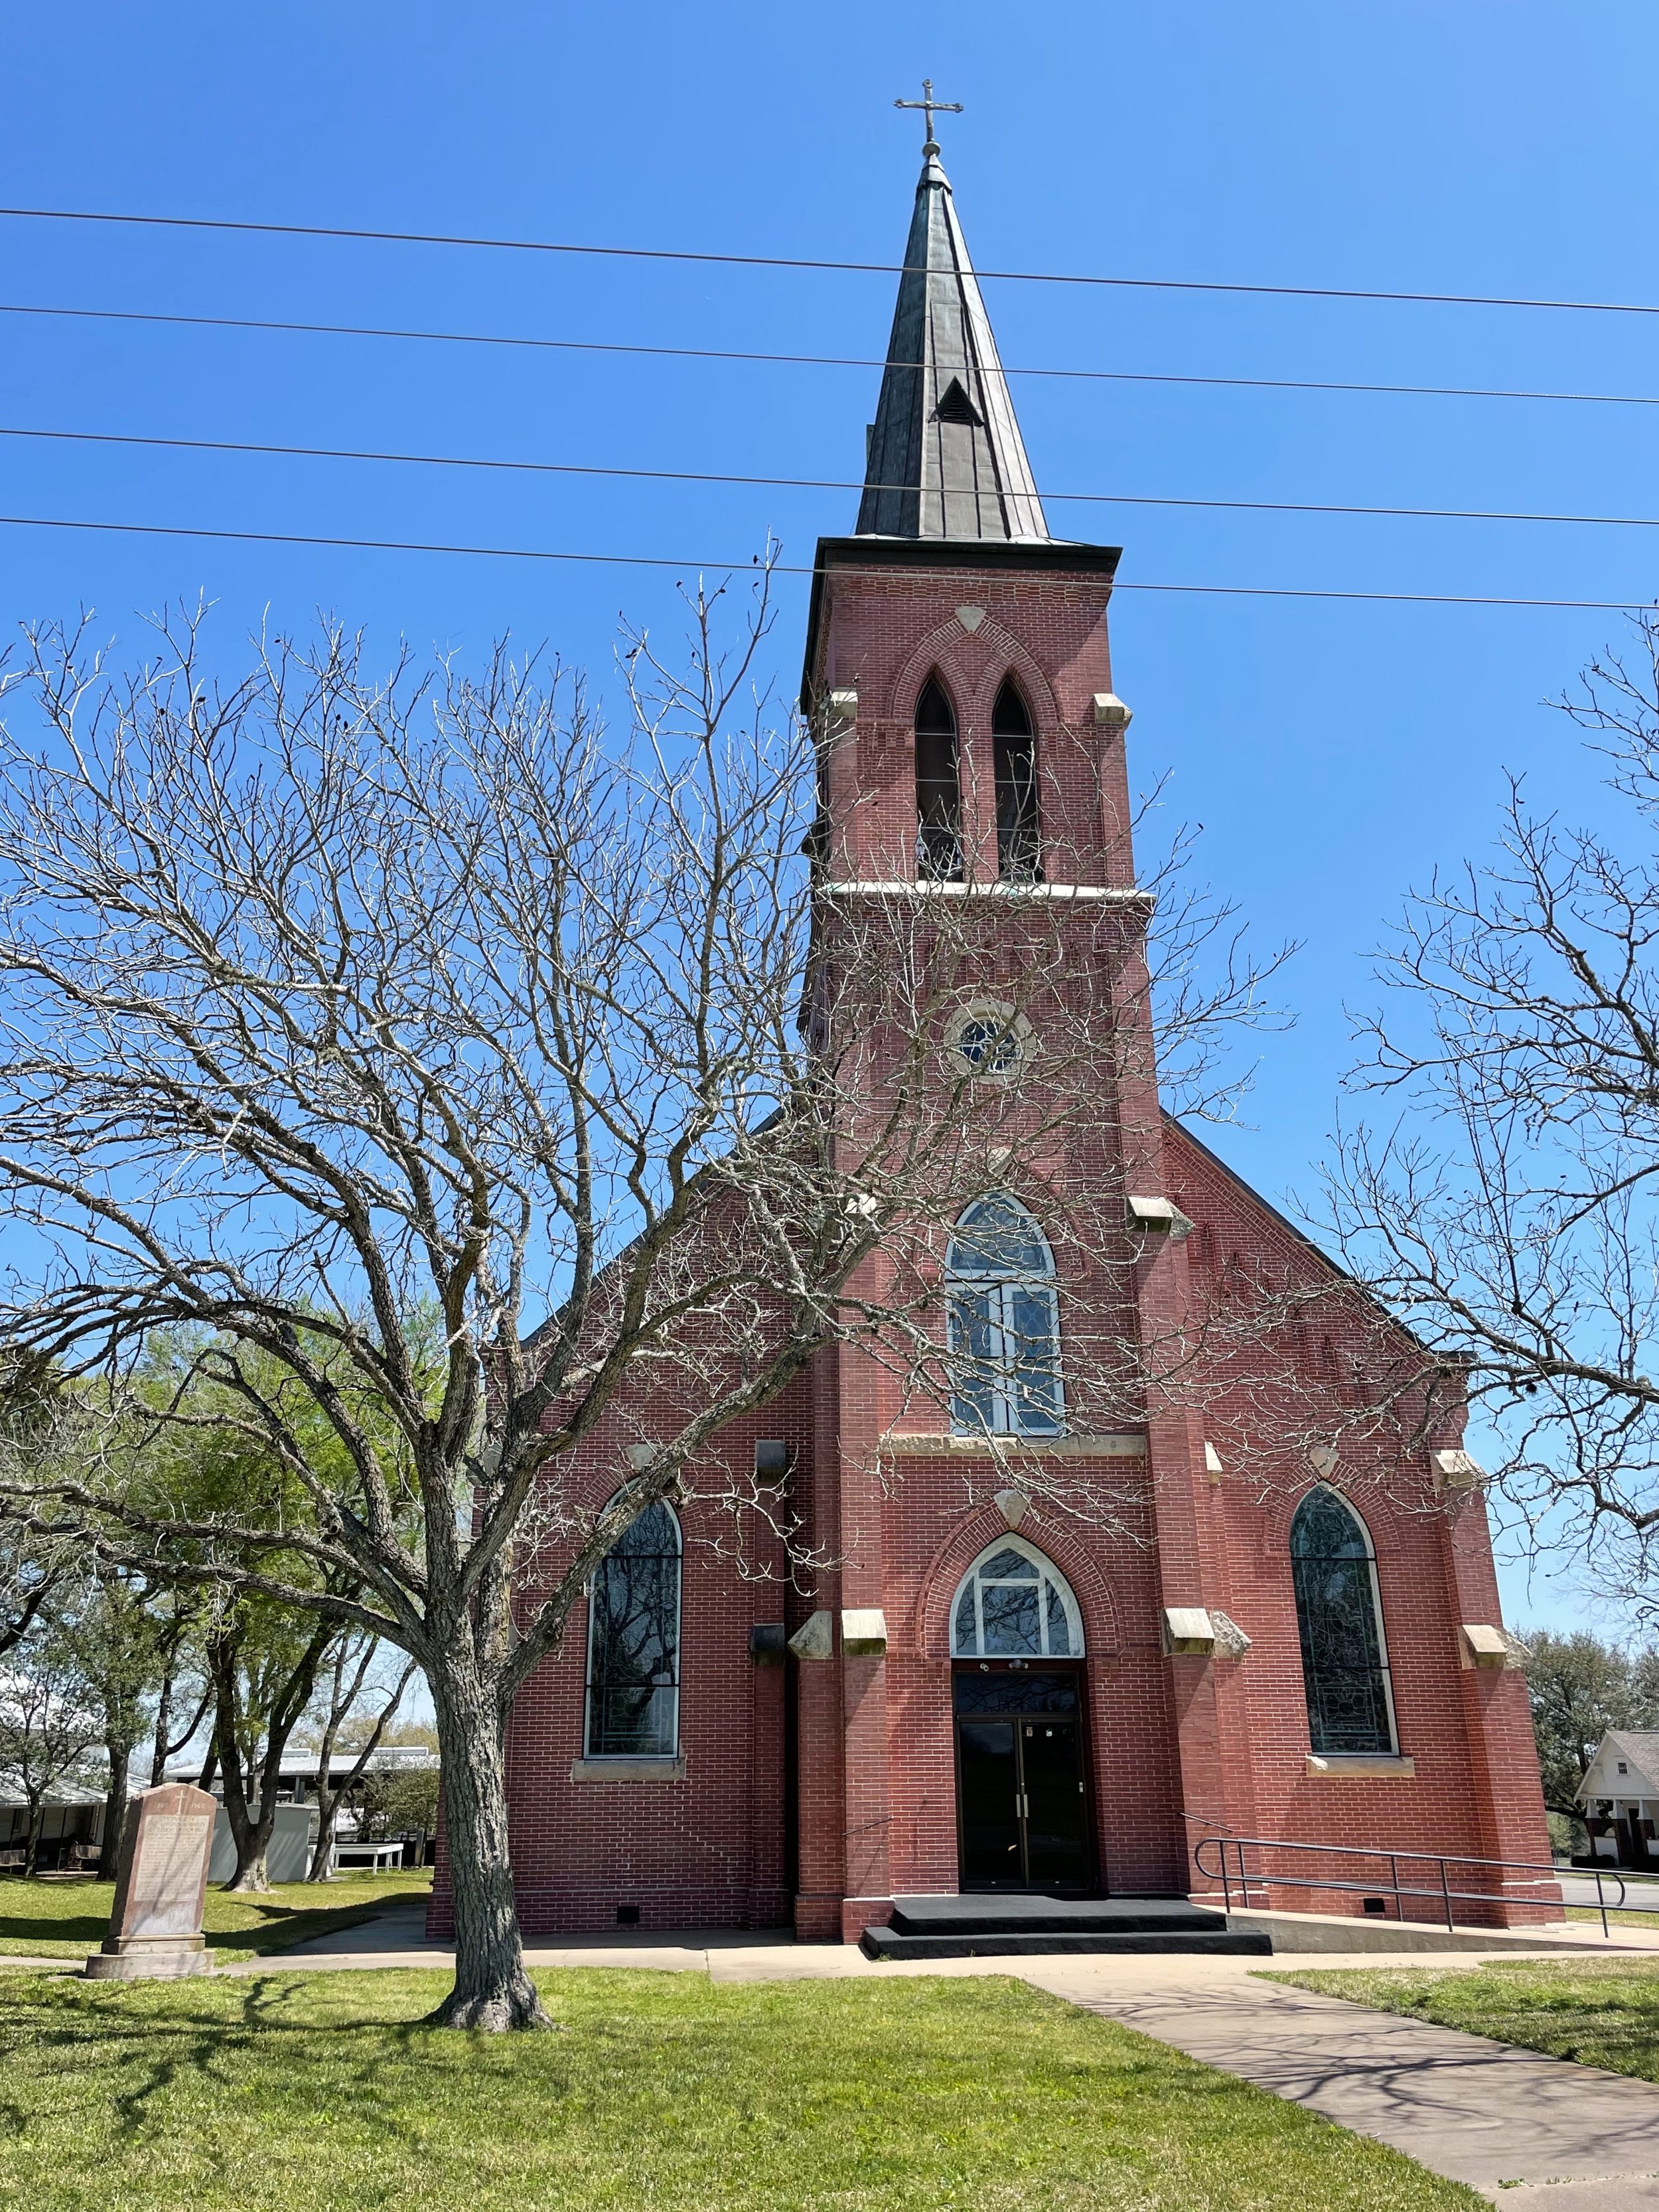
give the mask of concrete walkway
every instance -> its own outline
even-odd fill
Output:
[[[1659,2087],[1261,1979],[1260,1960],[1170,1956],[994,1959],[873,1963],[854,1946],[797,1945],[770,1932],[686,1931],[673,1936],[611,1934],[527,1949],[532,1968],[610,1966],[708,1974],[715,1982],[1006,1974],[1159,2040],[1401,2150],[1433,2171],[1468,2184],[1512,2212],[1659,2212]],[[297,1968],[444,1967],[452,1947],[426,1942],[419,1913],[396,1912],[229,1972],[252,1975]],[[1282,1959],[1281,1966],[1474,1971],[1498,1954],[1330,1954]],[[1642,1930],[1626,1953],[1649,1951],[1656,1940]]]
[[[1076,1972],[1087,1960],[1026,1961],[1021,1977],[1103,2017],[1108,2017],[1401,2150],[1433,2171],[1468,2183],[1514,2212],[1647,2212],[1659,2206],[1659,2087],[1456,2032],[1243,1975],[1183,1984]],[[1474,1962],[1438,1957],[1417,1963],[1462,1971]]]

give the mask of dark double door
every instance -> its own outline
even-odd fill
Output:
[[[1079,1705],[1080,1675],[1077,1671],[1000,1669],[959,1663],[954,1674],[961,1887],[964,1890],[1085,1890],[1093,1884]]]

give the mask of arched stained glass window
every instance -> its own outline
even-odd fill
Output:
[[[641,1513],[595,1571],[590,1592],[586,1747],[587,1756],[673,1757],[677,1753],[680,1628],[681,1540],[678,1520],[668,1505],[657,1502]]]
[[[917,702],[915,726],[916,793],[918,818],[917,874],[921,878],[959,881],[963,874],[960,788],[957,725],[951,702],[936,674],[925,683]]]
[[[951,1618],[952,1656],[970,1658],[1020,1657],[1076,1658],[1085,1656],[1081,1617],[1073,1594],[1052,1562],[1021,1540],[1010,1536],[988,1547],[965,1576],[954,1599]]]
[[[1005,879],[1034,883],[1041,878],[1041,842],[1038,806],[1036,738],[1028,704],[1011,676],[1002,684],[993,708],[993,732],[996,795],[999,873]]]
[[[1322,1485],[1301,1502],[1291,1526],[1291,1548],[1311,1746],[1320,1754],[1392,1753],[1396,1748],[1391,1692],[1372,1546],[1360,1517],[1335,1492]]]
[[[994,1193],[968,1206],[957,1222],[947,1259],[948,1321],[953,1386],[953,1425],[958,1433],[1054,1436],[1063,1431],[1057,1303],[1051,1252],[1034,1216],[1006,1194]]]

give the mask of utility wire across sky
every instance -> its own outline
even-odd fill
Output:
[[[61,517],[0,515],[0,527],[116,534],[605,566],[623,566],[738,577],[760,574],[760,556],[748,562],[685,560],[669,556],[259,531]],[[1113,580],[1113,592],[1473,607],[1608,611],[1637,614],[1654,611],[1655,601],[1379,591],[1119,580]],[[769,574],[807,577],[823,573],[814,564],[767,563]]]
[[[549,254],[890,276],[906,273],[903,264],[430,233],[339,226],[31,207],[0,207],[0,218],[416,245]],[[1089,287],[1536,310],[1659,317],[1659,304],[1348,287],[1301,285],[980,268],[974,272],[981,280]]]
[[[0,314],[305,335],[319,335],[476,346],[777,365],[880,369],[891,365],[882,357],[835,356],[661,345],[528,336],[46,305],[0,302]],[[1003,364],[1004,375],[1102,382],[1180,386],[1643,407],[1659,407],[1659,395],[1572,392],[1524,388],[1453,386],[1374,381],[1254,377]]]
[[[866,479],[787,477],[456,455],[0,425],[0,439],[396,465],[445,469],[764,488],[846,491],[904,489],[903,486],[870,485]],[[1483,510],[1116,493],[1042,490],[1041,496],[1048,502],[1395,519],[1436,520],[1646,529],[1659,528],[1659,517],[1510,510]]]

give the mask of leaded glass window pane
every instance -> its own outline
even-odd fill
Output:
[[[1054,1656],[1071,1656],[1070,1627],[1062,1598],[1054,1585],[1049,1583],[1045,1589],[1048,1654]]]
[[[1351,1510],[1334,1492],[1320,1488],[1299,1506],[1291,1530],[1292,1569],[1312,1749],[1321,1754],[1391,1753],[1395,1749],[1387,1667],[1380,1623],[1374,1562],[1363,1527]]]
[[[1035,1578],[1023,1584],[981,1583],[981,1596],[984,1633],[982,1651],[985,1656],[1040,1656],[1042,1649],[1037,1587]]]
[[[975,1609],[975,1590],[974,1579],[970,1577],[962,1589],[956,1608],[954,1640],[957,1649],[973,1652],[978,1649],[978,1632]]]
[[[596,1571],[590,1592],[589,1675],[586,1751],[588,1756],[673,1756],[677,1750],[681,1558],[678,1527],[669,1508],[657,1503],[640,1516]]]

